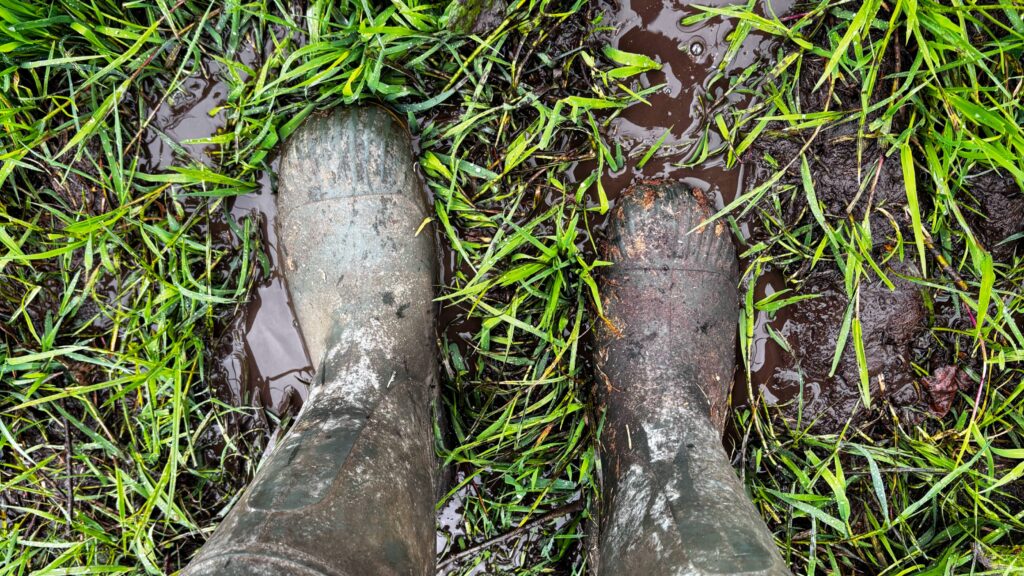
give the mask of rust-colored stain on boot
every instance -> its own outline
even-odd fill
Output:
[[[787,574],[772,538],[748,500],[720,442],[735,365],[738,308],[738,267],[735,251],[723,223],[704,224],[712,214],[712,202],[702,194],[678,183],[651,181],[636,185],[619,203],[612,216],[603,254],[615,262],[600,278],[608,323],[596,327],[598,398],[607,418],[602,443],[603,516],[599,538],[601,574],[735,573],[754,574]]]

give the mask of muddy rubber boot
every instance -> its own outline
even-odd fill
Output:
[[[436,260],[433,236],[429,229],[415,234],[427,213],[425,194],[415,173],[409,134],[386,110],[360,107],[310,117],[285,146],[280,168],[278,227],[286,278],[310,356],[320,362],[314,385],[296,423],[261,466],[255,479],[185,573],[191,575],[425,575],[434,573],[435,551],[434,518],[438,464],[435,459],[432,408],[436,395],[435,308],[433,304]]]
[[[600,575],[752,574],[763,575],[789,574],[765,525],[749,500],[722,447],[722,433],[734,371],[737,324],[737,259],[725,225],[717,222],[687,234],[712,214],[708,202],[680,184],[638,185],[611,216],[606,257],[614,263],[602,280],[606,314],[613,325],[597,329],[598,402],[607,410],[602,445],[603,509],[596,562]]]

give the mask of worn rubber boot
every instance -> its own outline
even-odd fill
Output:
[[[708,201],[679,184],[639,184],[612,214],[605,256],[615,263],[602,278],[606,312],[611,324],[597,329],[598,400],[607,413],[602,443],[603,505],[596,565],[600,575],[752,574],[763,575],[789,574],[767,529],[748,498],[722,447],[722,433],[734,371],[737,318],[737,259],[725,225],[717,222],[690,232],[712,214]]]
[[[436,398],[435,308],[433,303],[436,262],[434,241],[430,229],[415,234],[427,213],[425,194],[415,173],[409,134],[386,110],[360,107],[310,117],[285,146],[279,173],[278,226],[285,272],[296,313],[311,357],[320,362],[314,386],[297,422],[258,470],[256,478],[185,573],[191,575],[433,575],[435,556],[434,511],[438,466],[434,450],[432,403]]]

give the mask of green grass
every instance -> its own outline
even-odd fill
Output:
[[[604,24],[591,4],[542,0],[514,2],[492,29],[477,36],[459,28],[458,3],[311,1],[299,7],[273,0],[240,3],[86,0],[0,0],[0,522],[0,574],[129,572],[170,573],[186,563],[252,473],[266,438],[249,410],[227,406],[211,388],[212,340],[264,271],[256,223],[229,217],[229,198],[255,190],[280,145],[313,110],[366,102],[384,102],[406,117],[419,143],[421,165],[436,206],[435,224],[455,270],[441,297],[457,323],[442,339],[445,418],[452,436],[438,454],[464,474],[464,535],[454,539],[448,556],[470,550],[453,569],[465,573],[477,564],[523,564],[517,573],[583,573],[576,547],[593,507],[599,466],[592,449],[601,421],[588,404],[587,331],[601,316],[593,275],[601,266],[589,228],[609,207],[597,175],[656,155],[628,159],[601,135],[610,117],[644,97],[633,81],[655,62],[605,47],[593,34]],[[738,198],[720,218],[760,220],[771,233],[746,249],[746,289],[768,265],[784,271],[797,287],[810,270],[838,269],[853,301],[860,284],[886,274],[888,260],[903,259],[921,270],[910,279],[931,295],[945,295],[975,323],[963,329],[934,328],[936,353],[955,357],[977,387],[963,394],[947,417],[913,426],[896,423],[826,435],[803,429],[762,403],[735,415],[746,440],[741,455],[750,491],[797,571],[835,574],[1012,573],[1021,567],[1020,477],[1024,475],[1022,408],[1021,263],[984,244],[975,231],[978,205],[968,177],[993,167],[1022,183],[1021,2],[868,1],[801,4],[794,19],[763,18],[740,6],[724,13],[745,23],[731,40],[757,29],[783,38],[779,62],[734,88],[755,95],[751,108],[723,112],[708,129],[721,131],[730,165],[773,137],[812,143],[839,126],[898,166],[909,186],[892,230],[871,230],[872,168],[880,158],[863,157],[863,191],[846,214],[823,205],[810,143],[783,170]],[[138,159],[153,102],[181,99],[184,80],[203,73],[209,58],[220,64],[227,89],[225,130],[194,143],[214,146],[216,162],[205,164],[179,147],[174,164],[147,174]],[[740,341],[749,352],[754,317],[808,295],[797,292],[758,303],[748,291]],[[537,538],[510,561],[495,547],[472,548],[523,526],[537,530]],[[831,96],[827,108],[809,111],[797,93],[802,81]],[[865,364],[857,310],[850,306],[845,341]],[[572,183],[570,166],[589,160],[597,169]],[[887,253],[872,250],[871,233],[891,236]],[[881,407],[861,378],[863,403]],[[210,225],[230,227],[230,242],[212,233]],[[447,341],[459,329],[470,334],[465,341]]]
[[[569,165],[596,158],[601,168],[624,162],[598,135],[599,114],[622,108],[641,98],[622,83],[655,65],[646,58],[603,49],[589,37],[601,16],[583,3],[519,2],[494,31],[483,37],[452,29],[459,4],[311,2],[299,12],[282,3],[118,2],[0,2],[0,118],[1,312],[4,318],[0,412],[2,573],[169,572],[184,565],[254,468],[264,437],[236,433],[250,413],[220,403],[210,385],[211,340],[262,271],[254,222],[231,220],[225,199],[254,190],[279,144],[315,109],[372,101],[387,102],[407,117],[422,149],[422,165],[436,205],[438,229],[453,251],[457,273],[443,299],[462,320],[482,326],[462,354],[455,343],[444,342],[446,404],[456,447],[438,446],[441,456],[487,488],[465,504],[465,537],[453,544],[456,551],[529,523],[541,533],[524,571],[583,570],[574,544],[594,487],[593,420],[584,398],[586,379],[580,344],[596,294],[587,221],[608,209],[604,193],[566,179]],[[226,130],[190,143],[215,145],[217,162],[209,166],[178,146],[174,164],[146,174],[138,161],[140,137],[151,121],[151,103],[180,100],[183,81],[203,72],[207,57],[224,67]],[[227,246],[212,236],[209,225],[227,222],[235,238]],[[465,570],[493,556],[486,548],[462,560]],[[572,520],[556,529],[550,512],[570,510]],[[265,56],[250,66],[242,56],[246,48]]]
[[[246,293],[256,275],[255,256],[258,247],[251,220],[237,223],[235,245],[218,245],[209,233],[210,214],[223,212],[222,196],[251,188],[243,182],[183,162],[177,174],[142,174],[136,159],[144,109],[138,98],[144,83],[166,81],[170,92],[194,62],[197,48],[186,43],[198,27],[179,9],[175,26],[183,36],[178,63],[161,70],[151,64],[172,45],[170,26],[155,6],[135,11],[133,20],[123,20],[116,4],[30,4],[0,3],[0,63],[2,135],[0,141],[0,305],[3,326],[0,344],[0,535],[0,574],[49,573],[163,572],[173,570],[197,548],[217,516],[250,475],[264,439],[245,424],[252,415],[218,401],[208,386],[208,346],[216,325]]]
[[[1020,254],[985,242],[977,229],[985,216],[981,198],[991,191],[974,180],[994,170],[1019,193],[1024,182],[1024,104],[1020,93],[1024,39],[1021,2],[864,1],[804,2],[786,19],[760,17],[745,6],[707,12],[743,21],[740,31],[759,30],[780,39],[780,58],[745,87],[755,104],[723,115],[725,145],[720,151],[731,164],[767,149],[757,146],[783,140],[793,142],[794,156],[775,160],[778,170],[735,200],[719,217],[759,220],[768,232],[748,249],[744,353],[750,353],[755,314],[779,308],[772,300],[753,301],[754,282],[769,266],[781,271],[796,290],[813,271],[832,269],[843,275],[850,303],[839,346],[854,346],[860,368],[861,404],[885,412],[885,399],[872,397],[856,305],[861,285],[895,274],[892,264],[902,259],[913,272],[904,276],[919,287],[928,303],[947,298],[960,324],[934,322],[929,357],[951,361],[967,374],[969,383],[947,416],[914,423],[886,414],[869,427],[851,425],[834,434],[821,434],[762,401],[736,415],[745,438],[742,456],[754,500],[774,528],[795,570],[802,573],[881,574],[1024,573],[1022,474],[1024,470],[1024,380],[1020,367],[1024,343],[1018,323],[1024,300]],[[856,142],[861,187],[845,210],[830,210],[816,189],[821,171],[831,169],[812,155],[843,139]],[[874,203],[874,176],[883,161],[900,167],[906,195],[895,203]],[[919,378],[929,375],[927,356],[914,366]]]

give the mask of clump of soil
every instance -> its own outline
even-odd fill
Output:
[[[834,430],[844,425],[848,419],[860,420],[870,414],[862,409],[862,381],[855,348],[851,339],[847,340],[833,373],[832,368],[844,318],[850,303],[841,274],[830,271],[813,273],[802,286],[801,292],[819,296],[792,304],[776,333],[789,345],[790,351],[780,351],[780,364],[772,375],[772,381],[763,383],[793,399],[787,411],[796,414],[803,424],[811,424],[818,430]],[[880,280],[861,283],[859,297],[859,309],[872,409],[887,405],[904,421],[916,422],[921,420],[924,397],[916,384],[911,364],[927,337],[926,315],[921,295],[915,285],[891,273],[894,291]]]
[[[907,199],[899,156],[875,138],[858,135],[858,123],[854,120],[839,124],[826,126],[816,133],[812,130],[794,131],[781,122],[774,122],[745,156],[743,164],[751,169],[755,177],[745,184],[749,190],[772,176],[782,165],[789,168],[781,183],[792,186],[793,194],[786,199],[784,222],[797,222],[807,213],[808,205],[801,178],[799,154],[808,139],[812,143],[804,150],[814,181],[814,192],[826,217],[831,220],[853,219],[859,222],[868,214],[871,226],[873,245],[878,246],[893,235],[893,226],[897,225],[909,232],[909,219],[904,211]],[[856,110],[862,105],[859,85],[836,85],[832,100],[828,101],[828,90],[813,87],[825,68],[823,60],[809,60],[799,80],[799,94],[805,113]],[[898,72],[891,61],[883,67],[886,74]],[[869,114],[868,123],[874,118]]]
[[[781,407],[785,419],[819,433],[836,432],[848,423],[863,428],[866,421],[918,424],[928,415],[940,416],[948,411],[962,378],[944,378],[957,362],[940,340],[954,338],[944,331],[940,338],[932,328],[970,328],[944,295],[933,293],[907,280],[921,274],[912,253],[894,254],[897,232],[905,239],[914,237],[906,210],[907,197],[899,157],[875,139],[859,136],[856,121],[822,128],[795,132],[779,122],[770,126],[742,161],[753,176],[745,184],[746,191],[758,186],[783,166],[789,167],[776,189],[792,191],[780,194],[775,221],[791,223],[793,229],[808,222],[817,235],[822,233],[811,215],[800,172],[800,152],[805,152],[813,178],[814,191],[826,219],[838,226],[844,222],[868,223],[871,256],[891,283],[891,288],[870,269],[860,282],[854,307],[861,325],[871,409],[864,408],[862,380],[852,330],[845,339],[837,362],[834,355],[851,299],[844,280],[832,263],[819,263],[812,272],[805,268],[784,270],[796,293],[818,296],[789,306],[765,323],[785,345],[767,338],[764,355],[773,361],[752,374],[754,389]],[[827,90],[813,88],[823,69],[823,61],[809,61],[798,86],[804,112],[856,110],[862,103],[858,84],[837,84],[830,101]],[[987,190],[978,197],[985,213],[991,214],[1024,209],[1024,199],[1005,189],[1006,179],[985,175],[995,181],[975,186]],[[1021,219],[976,217],[990,246],[1013,234]],[[751,220],[751,243],[770,241],[771,231]],[[899,58],[893,57],[884,65],[887,72],[897,73]]]
[[[996,261],[1005,261],[1011,259],[1020,243],[1020,236],[1024,230],[1024,193],[1011,177],[1002,171],[992,170],[968,176],[963,187],[977,203],[977,211],[969,220],[973,228],[978,232],[983,246],[991,252]]]

